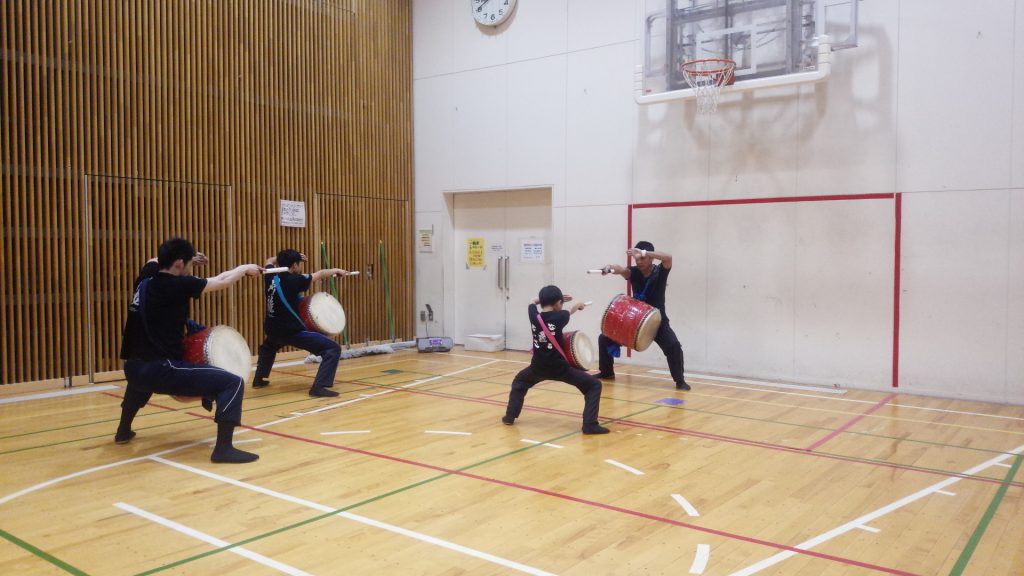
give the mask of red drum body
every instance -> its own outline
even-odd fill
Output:
[[[308,329],[328,335],[335,336],[341,333],[345,328],[346,318],[342,305],[331,295],[325,292],[319,292],[301,300],[299,306],[299,315]]]
[[[638,351],[646,350],[656,337],[662,318],[659,310],[643,302],[621,294],[614,298],[608,306],[602,318],[601,327],[602,333],[609,338],[618,343]]]
[[[249,375],[251,368],[251,356],[248,344],[242,335],[231,327],[221,325],[204,329],[184,339],[184,361],[200,364],[206,364],[223,369],[245,380]]]
[[[581,370],[591,370],[595,368],[596,358],[596,349],[592,340],[584,333],[580,331],[571,331],[562,333],[562,338],[561,345],[566,355],[570,365]]]

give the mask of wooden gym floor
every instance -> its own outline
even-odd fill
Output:
[[[604,386],[601,413],[613,433],[596,437],[579,435],[582,396],[568,385],[544,382],[527,395],[525,412],[515,426],[500,425],[511,377],[529,360],[524,353],[486,354],[457,350],[449,354],[400,353],[342,361],[337,380],[338,399],[311,399],[305,394],[317,366],[297,364],[274,369],[271,388],[247,392],[240,446],[262,455],[255,465],[212,465],[208,459],[214,427],[203,410],[158,395],[136,420],[137,439],[121,447],[111,441],[119,413],[119,388],[34,400],[0,399],[0,574],[446,574],[772,574],[805,575],[874,574],[1024,575],[1024,407],[858,391],[765,386],[692,377],[693,392],[675,392],[668,377],[640,366],[618,366],[618,379]]]

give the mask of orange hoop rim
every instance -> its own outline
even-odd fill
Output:
[[[681,69],[684,73],[689,74],[703,76],[711,76],[726,73],[735,69],[736,63],[734,60],[722,58],[707,58],[703,59],[699,59],[686,62],[682,65]],[[723,66],[719,68],[702,70],[691,69],[690,67],[696,65],[709,62],[722,64]]]

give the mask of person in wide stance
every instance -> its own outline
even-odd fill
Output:
[[[602,385],[598,379],[584,371],[570,366],[561,348],[562,331],[569,321],[571,314],[585,308],[584,303],[576,303],[569,311],[563,310],[563,302],[571,300],[571,296],[564,296],[558,286],[543,287],[528,308],[533,338],[533,355],[530,365],[517,374],[512,383],[506,413],[502,420],[505,425],[512,425],[521,413],[526,395],[530,388],[544,380],[555,380],[575,386],[585,397],[582,432],[586,434],[606,434],[610,430],[597,423]]]
[[[344,269],[324,269],[312,274],[302,274],[301,267],[306,260],[304,255],[294,249],[284,249],[266,263],[268,267],[286,267],[288,271],[275,274],[267,274],[264,279],[266,291],[266,309],[264,325],[265,338],[259,349],[258,360],[252,388],[261,388],[269,385],[268,378],[278,351],[288,345],[302,349],[321,357],[321,363],[308,395],[316,397],[336,397],[338,393],[330,389],[333,385],[341,353],[338,343],[321,333],[309,330],[297,313],[302,295],[315,282],[328,277],[347,274]]]
[[[665,354],[671,375],[678,390],[691,390],[691,386],[684,379],[684,354],[680,343],[670,324],[665,308],[665,298],[667,281],[672,268],[672,255],[664,252],[657,252],[651,242],[641,240],[631,249],[627,250],[627,254],[635,259],[636,265],[628,267],[610,264],[602,268],[603,274],[615,274],[625,278],[630,282],[633,298],[643,301],[659,310],[662,318],[657,334],[654,340]],[[598,340],[599,364],[599,379],[614,379],[614,356],[618,356],[618,349],[621,344],[601,333]],[[655,264],[654,260],[659,260],[660,264]]]
[[[181,238],[170,238],[159,247],[157,257],[144,265],[137,279],[123,334],[121,358],[125,360],[124,371],[127,382],[119,426],[115,436],[115,444],[127,444],[137,435],[131,425],[139,410],[147,404],[153,393],[183,396],[196,396],[214,400],[216,404],[217,435],[211,458],[214,463],[245,463],[257,460],[259,455],[239,450],[233,446],[233,431],[241,422],[244,380],[228,371],[208,365],[183,361],[183,341],[188,325],[196,326],[189,320],[189,302],[204,294],[226,289],[245,276],[259,275],[262,269],[254,264],[245,264],[208,279],[193,277],[192,266],[206,264],[207,258],[196,251],[189,241]]]

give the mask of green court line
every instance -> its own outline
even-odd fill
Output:
[[[336,515],[383,499],[450,476],[504,458],[532,449],[538,448],[541,444],[531,445],[484,460],[407,485],[353,504],[328,512],[239,541],[223,547],[217,548],[139,573],[134,576],[147,576],[222,552],[260,540],[331,517]],[[628,418],[659,408],[664,407],[660,405],[619,417],[606,419],[605,424]],[[542,442],[542,444],[550,443],[579,434],[579,429]]]
[[[1003,482],[998,489],[994,497],[959,557],[949,576],[960,576],[966,568],[981,539],[1005,496],[1008,486],[1020,468],[1023,456],[1017,455]]]
[[[972,478],[998,482],[998,478],[979,475],[965,475],[955,471],[942,469],[917,466],[884,460],[868,458],[837,453],[816,451],[807,453],[839,457],[854,462],[873,463],[898,466],[903,469],[938,473],[968,479]],[[602,396],[602,400],[613,400],[619,402],[667,408],[667,409],[699,412],[702,410],[679,406],[656,404],[642,401],[618,399],[614,397]],[[799,426],[831,431],[833,429],[773,421],[739,416],[733,417],[792,426]],[[1005,452],[935,443],[934,445],[953,448],[999,454],[1009,454]],[[465,399],[477,401],[481,398],[450,393],[437,393],[457,399]],[[574,392],[566,390],[556,390],[544,387],[544,391],[560,394],[574,395]],[[365,382],[371,385],[400,391],[404,389],[390,385]],[[915,442],[907,439],[877,435],[873,437],[909,442]],[[416,390],[429,392],[434,390],[425,386]],[[735,438],[739,440],[757,442],[757,440]],[[731,416],[726,413],[721,413],[722,416]],[[791,448],[796,451],[801,449],[795,447]],[[708,440],[723,441],[714,438]],[[462,378],[466,381],[476,381]],[[713,412],[709,412],[713,414],[720,414]]]
[[[0,537],[1,537],[20,547],[43,560],[71,574],[82,576],[88,576],[87,573],[26,542],[5,531],[0,528]]]
[[[766,423],[831,432],[832,428],[794,423],[777,420],[744,416],[696,408],[689,405],[674,406],[658,404],[667,408]],[[846,430],[842,433],[875,438],[922,444],[992,454],[1009,454],[1008,452],[994,449],[980,448],[878,434]],[[444,386],[454,386],[466,383],[480,383],[508,388],[508,384],[500,384],[484,379],[465,378],[457,377],[463,382],[446,382]],[[602,400],[612,400],[618,402],[646,405],[651,405],[655,403],[638,400],[623,399],[612,396],[601,396]],[[543,391],[559,394],[574,395],[573,391],[544,387]],[[377,386],[389,386],[387,385],[368,382],[364,379],[360,379],[356,382]],[[453,394],[462,398],[481,399],[476,397]],[[418,388],[422,390],[433,390],[438,388]],[[824,454],[839,455],[823,452],[817,452]],[[878,460],[865,460],[875,462]],[[857,457],[843,456],[849,458]]]
[[[29,450],[40,449],[66,444],[108,437],[113,435],[113,433],[83,437],[32,446],[0,452],[0,455],[15,453]],[[297,403],[314,401],[309,396],[295,400],[243,409],[243,413],[252,413]],[[0,440],[45,432],[59,431],[77,427],[89,426],[118,421],[120,419],[109,419],[80,424],[0,438]],[[197,407],[191,406],[141,414],[137,418],[148,416],[165,415],[194,409]],[[363,391],[378,385],[345,381],[346,384],[350,383],[360,385],[356,389],[340,392],[340,396]],[[196,421],[195,417],[185,420],[138,428],[134,428],[138,431],[148,430],[165,426]],[[283,391],[258,396],[260,398],[282,394],[292,393],[296,391]]]

